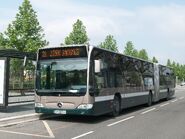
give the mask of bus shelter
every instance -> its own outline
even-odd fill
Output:
[[[25,86],[22,82],[23,81],[27,78],[28,78],[26,74],[26,70],[25,66],[28,61],[31,61],[30,67],[34,67],[33,61],[36,61],[36,53],[28,52],[22,52],[12,49],[1,49],[0,52],[0,108],[6,108],[9,104],[16,103],[20,103],[28,101],[33,101],[35,100],[21,99],[22,95],[23,96],[25,97],[25,93],[22,92],[26,89],[27,89],[34,91],[34,82],[32,86],[26,87]],[[34,68],[30,68],[31,71],[34,75]],[[34,92],[30,95],[34,96]],[[32,75],[31,79],[32,78],[34,80]],[[30,83],[29,81],[28,84]],[[22,85],[17,85],[20,84]]]

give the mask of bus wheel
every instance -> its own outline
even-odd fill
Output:
[[[118,96],[115,96],[113,101],[112,112],[112,116],[116,117],[117,116],[119,115],[120,111],[120,101]]]
[[[150,92],[148,96],[148,101],[147,105],[148,107],[152,105],[152,93]]]

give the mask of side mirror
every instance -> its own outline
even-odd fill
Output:
[[[94,64],[95,66],[94,67],[95,73],[100,73],[101,69],[101,60],[94,60]]]

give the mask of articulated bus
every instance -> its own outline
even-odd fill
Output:
[[[36,74],[35,112],[39,113],[77,115],[91,115],[95,116],[110,113],[114,116],[118,115],[122,109],[139,105],[146,104],[149,106],[161,99],[165,99],[167,100],[174,95],[175,89],[175,76],[172,69],[168,67],[139,59],[92,46],[80,45],[72,45],[72,46],[45,48],[40,49],[38,52]]]

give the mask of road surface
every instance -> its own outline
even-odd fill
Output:
[[[0,128],[0,139],[35,139],[49,138],[64,139],[114,139],[176,139],[185,139],[185,87],[177,87],[175,97],[168,101],[161,101],[153,106],[149,107],[144,106],[144,105],[124,110],[119,117],[113,118],[110,116],[89,117],[75,116],[62,116],[41,120],[35,119],[31,119],[27,121],[24,119],[17,124]]]

